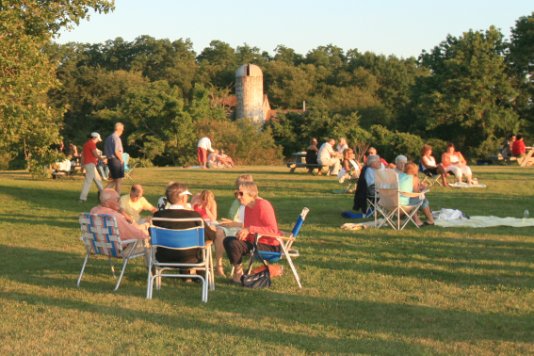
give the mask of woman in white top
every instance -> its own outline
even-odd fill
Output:
[[[472,172],[465,159],[459,151],[455,151],[455,146],[450,142],[447,146],[447,150],[442,155],[441,165],[442,165],[445,172],[452,172],[456,177],[458,182],[462,182],[462,177],[465,175],[468,184],[472,184]]]
[[[428,176],[434,176],[439,174],[442,178],[443,186],[447,187],[448,185],[446,177],[446,173],[442,165],[437,163],[432,153],[432,147],[426,143],[421,150],[421,165],[423,169],[423,173]]]

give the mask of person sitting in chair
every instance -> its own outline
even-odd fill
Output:
[[[188,200],[191,195],[188,189],[187,185],[181,183],[173,182],[166,187],[166,199],[170,204],[168,208],[158,211],[154,214],[154,218],[201,218],[199,213],[188,208]],[[202,257],[200,249],[192,249],[183,251],[163,248],[158,248],[156,252],[156,259],[161,262],[192,263],[199,263]],[[198,226],[199,222],[193,221],[163,221],[153,220],[153,225],[159,227],[170,229],[186,229]],[[216,239],[216,232],[206,227],[205,226],[204,232],[206,240],[213,241]]]
[[[367,208],[368,206],[367,199],[371,199],[374,200],[375,192],[375,173],[377,170],[384,169],[379,156],[377,155],[369,155],[368,157],[366,166],[362,169],[357,185],[354,197],[353,211],[354,209],[356,211],[361,210],[364,217],[368,214]]]
[[[120,211],[120,195],[113,189],[107,188],[102,190],[99,197],[100,205],[92,208],[90,212],[92,214],[106,214],[114,216],[117,222],[121,240],[138,239],[148,239],[148,232],[145,225],[140,225],[135,222],[129,223],[125,217]],[[143,248],[143,245],[138,245]]]
[[[404,173],[399,174],[399,190],[402,192],[412,193],[413,192],[418,193],[423,191],[427,188],[420,183],[418,176],[418,166],[414,163],[407,163],[404,169]],[[434,225],[434,222],[431,209],[430,210],[428,199],[424,198],[412,197],[406,197],[401,195],[399,198],[400,204],[404,206],[416,206],[423,200],[421,208],[428,221],[423,224],[416,213],[413,218],[415,222],[418,226],[427,225]]]
[[[339,183],[343,183],[347,179],[351,179],[355,180],[359,178],[360,172],[360,167],[355,160],[355,156],[354,151],[350,148],[346,148],[343,153],[343,159],[342,166],[338,174]]]
[[[462,182],[462,177],[465,175],[468,184],[472,184],[472,174],[471,170],[462,154],[458,151],[455,151],[455,147],[453,143],[448,143],[446,152],[443,153],[441,163],[445,172],[452,172],[456,176],[458,183]]]
[[[120,201],[120,205],[123,212],[129,220],[134,221],[140,223],[145,223],[144,219],[141,219],[140,214],[143,211],[148,211],[154,214],[158,209],[148,202],[144,196],[143,197],[144,192],[143,187],[139,184],[134,184],[131,188],[130,193],[121,197]]]
[[[229,236],[224,241],[224,246],[231,264],[234,266],[234,274],[232,278],[233,282],[240,283],[240,279],[243,274],[242,261],[243,257],[249,254],[253,247],[256,234],[263,234],[272,236],[276,236],[280,235],[274,210],[270,202],[264,199],[258,197],[258,190],[257,185],[253,182],[242,182],[236,192],[236,196],[245,207],[245,211],[243,228],[238,232],[236,236]],[[258,249],[262,250],[280,252],[280,244],[275,238],[269,237],[264,237],[258,243]]]
[[[432,153],[432,146],[425,144],[421,151],[421,164],[424,169],[423,172],[425,175],[430,177],[433,176],[440,175],[442,179],[443,185],[445,187],[449,186],[448,185],[446,177],[446,173],[442,165],[438,165]]]

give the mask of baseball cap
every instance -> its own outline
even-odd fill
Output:
[[[93,138],[97,138],[97,141],[100,142],[102,141],[100,134],[96,132],[92,132],[90,136]]]

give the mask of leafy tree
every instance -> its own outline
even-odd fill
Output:
[[[510,69],[513,74],[516,81],[516,85],[519,90],[520,94],[518,98],[516,107],[519,114],[527,123],[530,133],[534,134],[534,11],[532,14],[518,19],[514,28],[512,28],[511,40],[508,57],[507,57]]]
[[[517,92],[512,86],[506,70],[503,53],[505,48],[502,34],[491,26],[486,32],[468,31],[458,38],[450,36],[443,42],[429,53],[423,53],[420,59],[421,64],[432,71],[432,75],[419,80],[420,87],[415,100],[417,119],[414,127],[422,132],[428,131],[430,136],[434,135],[442,139],[452,141],[468,151],[487,154],[496,152],[497,147],[489,148],[488,142],[495,142],[495,137],[503,137],[509,132],[517,128],[518,118],[513,108],[513,103],[517,96]],[[480,147],[486,147],[485,152],[480,151]]]
[[[59,128],[61,124],[61,111],[49,106],[47,92],[58,86],[55,76],[56,64],[50,61],[43,49],[61,28],[72,26],[87,16],[90,9],[100,12],[106,12],[112,9],[113,2],[101,0],[77,0],[53,2],[33,0],[7,0],[0,3],[0,37],[1,41],[0,52],[0,88],[0,125],[4,128],[5,135],[0,146],[0,150],[15,155],[22,154],[33,173],[38,173],[43,164],[52,159],[50,152],[50,145],[59,140]]]

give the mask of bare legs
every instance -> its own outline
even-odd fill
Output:
[[[120,188],[122,179],[118,178],[120,179],[114,179],[110,182],[107,184],[106,188],[113,188],[120,196]]]
[[[224,231],[221,229],[217,229],[216,231],[215,246],[215,260],[216,260],[215,264],[216,268],[215,270],[215,274],[219,276],[225,276],[223,264],[223,260],[224,250],[225,252],[223,241],[224,243],[225,236]]]

